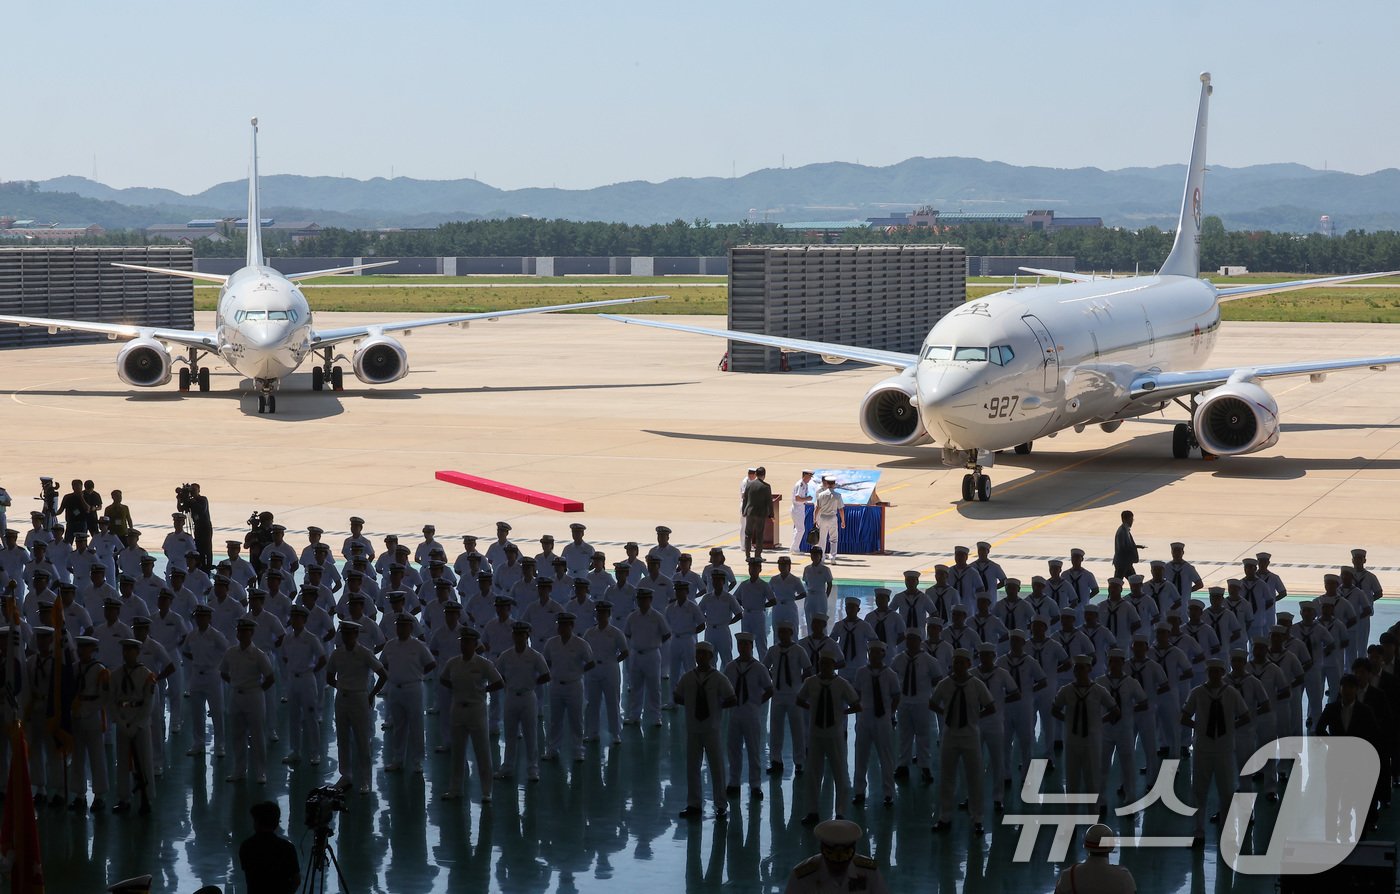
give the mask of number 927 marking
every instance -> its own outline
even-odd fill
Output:
[[[1019,395],[995,397],[982,405],[988,412],[988,419],[1008,418],[1013,414],[1019,402]]]

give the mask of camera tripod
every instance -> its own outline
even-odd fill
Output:
[[[349,889],[334,850],[329,841],[333,831],[328,824],[315,829],[312,848],[308,858],[301,894],[324,894],[328,864],[333,867],[342,894]]]

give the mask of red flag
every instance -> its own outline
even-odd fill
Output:
[[[10,865],[10,891],[14,894],[43,894],[45,889],[35,809],[28,767],[28,751],[20,726],[18,723],[12,725],[9,734],[11,742],[11,760],[6,799],[3,808],[3,818],[0,822],[0,854]]]

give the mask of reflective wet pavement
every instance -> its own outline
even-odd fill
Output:
[[[603,751],[591,745],[585,763],[544,763],[539,783],[514,786],[497,781],[491,806],[479,805],[475,785],[466,801],[442,801],[447,759],[430,753],[427,778],[375,770],[373,795],[351,794],[331,840],[350,891],[402,892],[457,891],[548,892],[597,891],[685,884],[687,891],[781,891],[791,866],[817,850],[810,832],[798,823],[806,808],[800,786],[795,804],[790,765],[782,781],[763,777],[763,802],[750,801],[747,787],[724,822],[678,820],[684,802],[684,737],[671,714],[661,729],[625,728],[622,747]],[[49,891],[99,891],[116,878],[154,872],[156,892],[190,892],[207,883],[243,891],[236,846],[251,830],[247,807],[268,797],[280,802],[285,829],[305,860],[312,841],[302,822],[302,805],[310,788],[336,780],[333,733],[328,722],[329,757],[315,776],[305,762],[291,773],[279,763],[286,744],[269,746],[269,784],[224,783],[227,759],[184,757],[189,731],[171,740],[169,768],[157,785],[153,816],[78,816],[64,809],[42,807],[39,820]],[[880,862],[893,891],[1050,891],[1061,865],[1047,862],[1051,833],[1042,830],[1030,863],[1011,862],[1020,830],[989,816],[987,836],[975,836],[964,813],[947,834],[932,835],[930,824],[935,788],[902,781],[893,809],[874,801],[850,816],[866,828],[865,850]],[[1218,860],[1213,841],[1204,851],[1156,850],[1124,854],[1141,891],[1274,891],[1276,878],[1239,876]],[[1139,834],[1189,835],[1192,822],[1157,805],[1140,821]],[[1265,805],[1254,848],[1266,848],[1271,805]],[[1378,605],[1377,628],[1400,619],[1400,609]],[[1382,814],[1383,838],[1394,840],[1398,823],[1394,815]],[[1183,766],[1175,791],[1190,804],[1187,768]],[[437,716],[428,717],[429,743],[436,742]],[[1019,812],[1015,791],[1007,799],[1008,812]],[[845,587],[841,592],[868,595],[869,587]],[[333,872],[326,890],[338,890]]]

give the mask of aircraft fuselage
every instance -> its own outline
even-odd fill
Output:
[[[1143,408],[1127,399],[1133,379],[1146,372],[1198,369],[1205,364],[1215,344],[1221,315],[1214,286],[1195,277],[1157,275],[1008,290],[969,302],[942,319],[926,337],[913,373],[921,420],[935,442],[967,451],[993,451],[1013,447],[1067,428],[1140,414]]]
[[[298,286],[269,266],[247,266],[236,271],[221,288],[217,308],[216,330],[218,354],[236,371],[254,380],[275,381],[293,372],[311,352],[312,314],[306,299]]]

